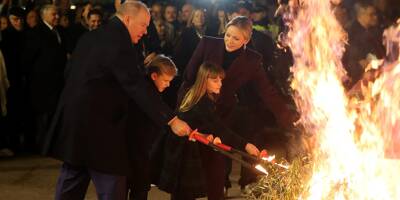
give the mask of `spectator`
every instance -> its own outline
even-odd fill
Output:
[[[175,6],[171,4],[169,4],[165,7],[164,14],[165,15],[163,15],[167,25],[167,39],[168,41],[173,43],[174,44],[176,43],[176,39],[179,37],[181,29],[180,31],[181,26],[177,20],[177,11]]]
[[[358,80],[360,80],[370,60],[374,57],[379,58],[383,58],[384,54],[384,48],[382,44],[382,38],[379,31],[378,26],[379,23],[375,7],[368,3],[364,2],[360,2],[355,4],[354,8],[356,13],[356,18],[349,30],[349,45],[345,53],[344,58],[344,65],[347,71],[349,76],[349,80],[345,83],[347,88],[351,88]]]
[[[23,66],[27,68],[30,93],[30,99],[35,113],[35,117],[38,142],[43,142],[43,138],[48,128],[53,115],[62,89],[64,85],[64,70],[67,58],[64,44],[65,40],[64,34],[57,28],[59,18],[57,6],[46,4],[40,9],[40,15],[42,20],[27,36],[27,40],[22,60]]]
[[[99,10],[96,9],[89,11],[87,19],[88,25],[89,32],[96,29],[102,24],[103,16],[102,12]]]
[[[7,29],[8,25],[9,27],[9,22],[7,16],[0,16],[0,31],[4,31],[3,30]]]
[[[155,2],[151,7],[151,13],[152,19],[153,21],[157,21],[163,19],[163,7],[160,2]]]
[[[1,32],[2,38],[0,45],[0,47],[4,57],[5,65],[10,86],[7,92],[7,107],[8,113],[3,121],[5,124],[4,129],[0,131],[7,135],[9,140],[8,148],[14,151],[18,151],[21,150],[20,139],[22,119],[24,115],[23,104],[23,94],[24,90],[23,85],[23,73],[22,69],[23,65],[21,65],[20,61],[23,54],[23,46],[25,41],[24,20],[25,13],[23,9],[19,7],[11,7],[8,18],[11,24],[6,29]]]
[[[26,21],[28,28],[32,29],[33,28],[38,24],[39,19],[37,11],[35,9],[31,9],[27,14],[26,17]]]
[[[188,22],[188,21],[191,16],[194,9],[193,5],[190,3],[186,3],[182,6],[181,11],[179,16],[179,20],[182,26],[186,26]]]

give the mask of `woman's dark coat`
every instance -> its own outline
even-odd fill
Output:
[[[250,85],[257,93],[266,107],[273,112],[280,126],[289,127],[293,120],[293,112],[290,111],[287,106],[287,101],[268,79],[262,66],[262,57],[254,51],[248,48],[244,48],[240,54],[232,63],[226,71],[226,75],[222,85],[220,97],[217,102],[217,112],[221,119],[225,121],[228,119],[237,102],[237,98],[236,95],[240,88],[246,85]],[[219,38],[209,37],[203,37],[196,49],[189,63],[186,68],[183,78],[183,82],[178,95],[180,100],[186,92],[194,83],[199,66],[204,62],[211,62],[216,64],[222,66],[224,57],[225,47],[224,40]]]

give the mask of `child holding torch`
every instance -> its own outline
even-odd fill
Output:
[[[175,137],[171,137],[168,133],[165,143],[163,168],[158,183],[158,187],[167,192],[171,193],[171,199],[176,200],[190,200],[207,195],[209,200],[220,200],[224,198],[224,192],[223,192],[225,177],[225,160],[223,156],[204,145]],[[257,156],[261,153],[253,144],[247,142],[242,138],[227,128],[215,112],[216,105],[215,104],[222,85],[222,81],[225,75],[224,70],[219,66],[206,62],[200,65],[195,82],[191,88],[187,92],[178,108],[178,116],[185,120],[193,127],[197,128],[200,133],[207,134],[211,134],[221,138],[224,143],[229,144],[237,148],[246,150],[249,154]]]

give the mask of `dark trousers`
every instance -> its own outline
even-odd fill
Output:
[[[96,192],[99,200],[126,200],[127,192],[127,178],[124,176],[119,176],[101,173],[84,167],[78,167],[65,163],[62,164],[61,171],[60,176],[59,176],[56,188],[55,200],[83,200],[85,196],[90,180],[93,182],[96,189]]]

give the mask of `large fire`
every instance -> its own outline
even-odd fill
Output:
[[[398,153],[400,141],[399,135],[400,125],[400,56],[393,60],[386,60],[376,72],[371,74],[372,78],[368,83],[358,87],[359,90],[352,95],[344,89],[342,82],[345,78],[346,74],[341,62],[346,40],[346,34],[336,20],[331,8],[330,0],[304,0],[297,12],[288,35],[288,43],[292,51],[294,59],[294,66],[290,69],[293,73],[292,87],[295,92],[295,101],[301,115],[299,122],[313,135],[314,143],[313,157],[314,163],[312,176],[307,185],[307,189],[299,199],[346,199],[350,200],[367,199],[400,199],[400,161],[395,158],[396,152]],[[397,46],[400,39],[400,25],[385,32],[385,36],[388,42]]]

